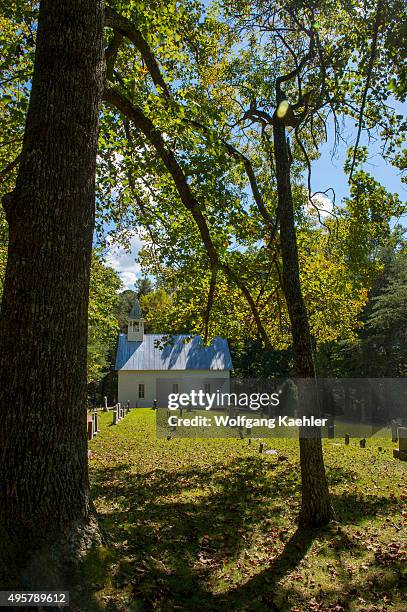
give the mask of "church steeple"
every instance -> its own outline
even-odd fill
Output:
[[[128,317],[128,330],[127,337],[128,341],[143,341],[144,331],[144,320],[142,314],[141,308],[138,300],[136,299]]]

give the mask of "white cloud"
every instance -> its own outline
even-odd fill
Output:
[[[130,240],[129,250],[124,249],[124,248],[113,243],[112,239],[108,237],[107,241],[109,245],[107,250],[106,263],[118,272],[123,283],[123,289],[134,289],[134,285],[138,277],[139,278],[141,269],[140,264],[135,261],[142,246],[142,242],[137,235],[133,235]]]

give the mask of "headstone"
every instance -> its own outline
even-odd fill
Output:
[[[155,398],[153,401],[153,409],[156,410],[157,408],[157,401]]]
[[[112,414],[113,416],[112,421],[112,425],[116,425],[118,421],[118,405],[114,406]]]
[[[334,419],[333,415],[329,414],[326,415],[327,421],[327,435],[328,439],[333,439],[335,436]]]
[[[399,451],[400,450],[404,452],[407,452],[407,427],[398,427]]]
[[[262,443],[260,443],[259,450],[260,455],[263,451],[264,445],[263,443]]]
[[[93,416],[90,414],[88,414],[87,417],[87,428],[88,440],[92,440],[93,436]]]
[[[407,461],[407,427],[398,427],[398,434],[399,448],[393,451],[394,458],[396,458],[403,461]]]
[[[104,396],[104,404],[103,411],[106,412],[108,411],[108,405],[107,396]]]
[[[97,435],[99,431],[98,426],[98,414],[96,411],[94,414],[94,435]]]
[[[398,440],[398,428],[401,424],[400,420],[398,419],[393,419],[391,422],[391,432],[392,442],[397,442]]]
[[[350,440],[350,436],[349,434],[345,434],[345,445],[349,445]]]
[[[131,412],[130,411],[130,402],[128,399],[127,404],[127,413]]]
[[[366,438],[362,438],[360,441],[360,446],[361,448],[365,448],[366,446]]]

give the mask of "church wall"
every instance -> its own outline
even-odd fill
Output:
[[[156,399],[159,406],[164,406],[164,398],[168,397],[168,393],[176,392],[181,393],[188,393],[193,389],[197,391],[205,389],[205,385],[209,385],[209,392],[213,393],[217,391],[229,392],[230,370],[162,370],[158,371],[118,371],[118,401],[125,405],[130,400],[130,407],[151,407]],[[144,385],[144,398],[139,397],[139,384]],[[179,385],[176,391],[173,385]]]

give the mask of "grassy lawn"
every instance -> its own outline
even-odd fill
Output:
[[[110,426],[111,414],[101,416],[101,433],[91,443],[91,478],[94,500],[107,536],[106,546],[90,556],[86,569],[100,607],[112,610],[201,610],[280,610],[284,611],[355,610],[373,611],[390,610],[407,611],[406,579],[407,517],[407,464],[392,459],[393,444],[387,439],[368,439],[366,449],[360,449],[356,439],[346,448],[341,440],[324,440],[326,464],[338,521],[328,528],[300,533],[296,531],[295,520],[300,501],[298,444],[295,440],[265,439],[266,449],[276,449],[279,454],[258,454],[259,442],[236,439],[219,440],[155,439],[155,412],[148,409],[134,410],[116,426]]]

